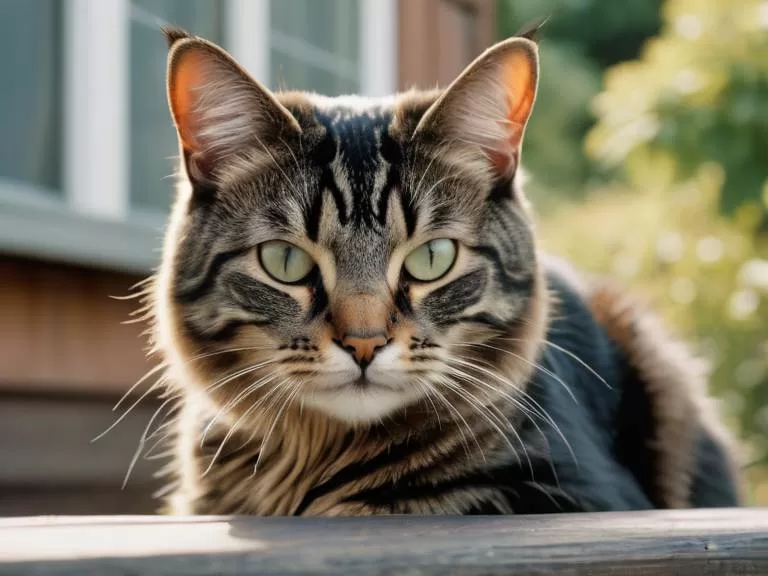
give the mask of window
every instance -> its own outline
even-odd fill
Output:
[[[335,95],[346,93],[385,95],[396,89],[397,37],[397,0],[0,0],[0,76],[5,80],[0,97],[0,254],[42,258],[142,273],[156,265],[171,197],[178,145],[168,108],[165,90],[167,49],[159,27],[165,23],[177,25],[226,47],[258,80],[273,88],[288,87]]]
[[[167,211],[173,191],[171,175],[176,169],[176,163],[172,159],[178,156],[177,140],[168,110],[166,96],[166,64],[167,46],[158,29],[161,24],[168,22],[219,44],[223,43],[222,2],[206,0],[135,0],[131,3],[130,58],[130,203],[132,209]]]
[[[45,194],[62,195],[60,153],[62,96],[61,91],[61,3],[57,0],[3,0],[0,5],[0,77],[4,79],[0,104],[0,178],[31,185]]]
[[[270,81],[273,88],[287,87],[291,89],[310,90],[329,95],[356,93],[360,91],[359,36],[360,2],[356,0],[280,0],[271,2],[270,25],[270,52],[271,68]]]

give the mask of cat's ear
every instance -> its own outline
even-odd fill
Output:
[[[449,150],[457,151],[461,157],[479,161],[480,166],[491,170],[495,177],[511,177],[517,168],[523,135],[534,104],[538,81],[538,52],[536,44],[527,38],[511,38],[492,47],[476,59],[444,92],[422,117],[412,138],[429,138]]]
[[[193,37],[172,28],[166,34],[170,49],[168,60],[167,90],[170,108],[180,141],[190,178],[213,182],[219,171],[243,158],[253,158],[255,154],[270,154],[268,147],[282,138],[299,134],[301,130],[296,120],[285,107],[278,102],[270,91],[255,80],[221,48],[200,38]]]

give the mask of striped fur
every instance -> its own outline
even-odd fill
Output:
[[[673,406],[694,406],[704,395],[685,358],[657,357],[675,370],[650,366],[659,343],[639,332],[629,339],[620,335],[626,324],[610,299],[540,258],[530,211],[520,189],[519,157],[525,126],[533,106],[538,74],[536,44],[524,38],[510,39],[485,53],[445,91],[411,92],[380,100],[286,92],[274,94],[253,80],[220,48],[179,31],[169,31],[169,102],[179,134],[182,168],[177,198],[166,236],[163,265],[148,290],[153,323],[153,346],[166,362],[169,400],[175,407],[169,513],[308,515],[509,513],[670,507],[735,501],[735,473],[724,467],[713,481],[726,495],[694,497],[697,438],[724,452],[723,443],[695,408],[664,418]],[[316,266],[300,283],[283,284],[265,272],[256,247],[277,238],[304,249]],[[407,254],[424,243],[437,238],[452,238],[459,252],[447,274],[434,282],[417,282],[402,269]],[[627,383],[638,382],[632,393],[650,399],[641,431],[618,426],[629,397]],[[379,338],[363,364],[344,343]]]

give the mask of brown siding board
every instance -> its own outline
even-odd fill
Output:
[[[399,0],[399,84],[401,89],[408,89],[412,87],[431,88],[437,85],[446,86],[478,55],[495,41],[495,2],[491,0]]]
[[[157,405],[152,399],[148,399],[136,408],[108,434],[95,442],[91,441],[111,425],[122,413],[111,411],[115,401],[69,398],[48,399],[37,396],[22,398],[4,395],[0,399],[0,515],[60,514],[65,513],[89,514],[154,513],[157,507],[150,495],[163,485],[153,476],[163,462],[138,459],[124,491],[121,486],[142,434]]]
[[[121,274],[20,259],[0,258],[0,316],[3,328],[0,332],[0,390],[80,391],[113,394],[124,391],[152,366],[144,354],[145,341],[141,334],[145,326],[125,323],[139,304],[134,300],[126,301],[113,298],[128,295],[130,289],[140,278]]]

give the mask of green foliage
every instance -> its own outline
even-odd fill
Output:
[[[605,90],[594,102],[599,121],[586,139],[586,149],[590,156],[608,165],[632,162],[631,156],[641,150],[669,152],[675,160],[676,178],[681,181],[689,178],[703,162],[716,162],[724,168],[725,181],[719,204],[724,212],[731,214],[745,202],[759,203],[763,186],[768,176],[768,5],[760,0],[668,0],[664,7],[665,26],[662,34],[648,43],[640,59],[613,67],[605,76]]]

